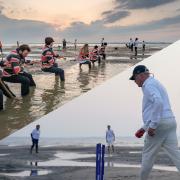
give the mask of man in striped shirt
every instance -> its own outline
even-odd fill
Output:
[[[33,79],[32,75],[24,71],[23,66],[24,64],[28,64],[30,62],[25,59],[28,55],[30,51],[31,51],[29,46],[24,44],[18,48],[15,50],[14,50],[7,56],[6,61],[3,62],[3,75],[2,80],[7,82],[14,83],[20,83],[21,85],[21,95],[24,96],[28,94],[29,92],[29,87],[32,86],[36,86],[36,85]]]

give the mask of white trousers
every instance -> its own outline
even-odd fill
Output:
[[[151,171],[156,157],[161,148],[166,152],[176,166],[179,171],[180,171],[180,151],[178,148],[178,142],[176,132],[176,122],[174,118],[170,118],[172,119],[163,119],[160,124],[157,128],[155,132],[155,135],[152,137],[147,134],[146,134],[142,156],[142,164],[140,178],[142,180],[147,180],[149,175]]]

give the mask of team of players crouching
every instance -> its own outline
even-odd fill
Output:
[[[24,71],[23,67],[26,63],[26,65],[31,65],[34,63],[30,61],[25,59],[27,57],[31,50],[29,46],[25,44],[24,44],[20,46],[15,50],[11,51],[11,52],[6,58],[6,60],[1,61],[0,64],[0,110],[3,110],[3,94],[9,98],[12,98],[16,96],[13,93],[9,88],[4,82],[16,83],[20,83],[21,85],[21,95],[24,96],[28,94],[30,86],[36,86],[36,84],[31,74]],[[56,62],[56,58],[61,57],[53,51],[53,46],[54,40],[50,37],[46,37],[45,40],[45,45],[42,51],[41,60],[41,67],[42,71],[47,72],[54,73],[55,75],[60,77],[61,82],[64,82],[65,80],[64,70],[58,66]],[[91,52],[89,49],[88,44],[85,44],[80,50],[79,56],[78,57],[80,69],[83,64],[87,64],[91,69],[91,64],[93,64],[93,66],[96,61],[99,63],[101,62],[101,58],[106,59],[105,50],[107,43],[102,43],[99,51],[98,46],[94,46],[94,47]]]

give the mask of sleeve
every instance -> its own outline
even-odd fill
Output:
[[[33,138],[34,130],[31,132],[31,138]]]
[[[152,103],[152,107],[151,112],[150,122],[147,122],[149,123],[145,125],[146,127],[149,126],[151,128],[156,129],[160,121],[161,114],[163,106],[163,100],[159,91],[155,85],[150,85],[145,88],[145,94],[148,98],[151,103]]]
[[[7,55],[7,60],[11,63],[11,67],[13,71],[14,74],[18,74],[21,70],[21,67],[19,65],[19,59],[10,55],[8,57]]]
[[[53,57],[57,57],[56,58],[60,56],[52,50],[54,49],[51,49],[51,53],[53,54]]]
[[[115,135],[114,131],[112,131],[114,139],[115,141]]]
[[[141,128],[145,130],[145,132],[148,128],[151,121],[147,121],[146,124],[144,124]]]

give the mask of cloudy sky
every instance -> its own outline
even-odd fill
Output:
[[[65,38],[70,41],[74,41],[76,37],[79,41],[88,42],[98,42],[103,36],[107,41],[116,42],[128,41],[129,37],[134,37],[138,36],[141,40],[152,41],[175,41],[179,39],[180,35],[180,0],[93,0],[89,1],[79,0],[25,0],[0,0],[0,38],[3,42],[12,43],[18,40],[22,42],[42,42],[45,36],[53,36],[58,42]]]

